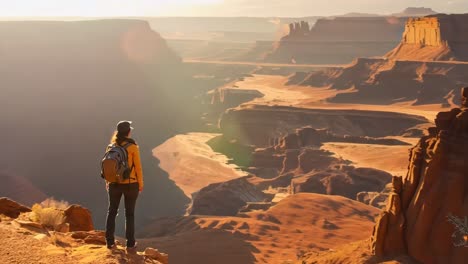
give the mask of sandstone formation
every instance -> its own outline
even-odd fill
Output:
[[[271,200],[272,196],[264,193],[249,182],[247,178],[243,176],[243,178],[236,179],[225,182],[212,184],[202,189],[193,195],[191,204],[187,211],[191,215],[204,215],[227,216],[232,216],[237,215],[238,211],[249,202],[262,202]]]
[[[265,61],[274,62],[312,64],[319,64],[348,63],[357,57],[382,56],[397,45],[404,28],[404,19],[393,17],[337,17],[320,19],[311,27],[304,21],[293,23],[289,25],[289,34],[283,37],[275,46],[274,50],[266,56]]]
[[[386,210],[382,214],[374,229],[371,246],[374,253],[379,256],[385,255],[406,254],[423,263],[464,263],[468,257],[468,252],[466,248],[466,230],[462,230],[449,221],[448,217],[466,218],[468,214],[468,179],[466,163],[468,156],[466,149],[468,132],[468,88],[463,88],[462,93],[462,107],[439,113],[435,121],[436,127],[430,128],[428,136],[423,137],[411,152],[408,173],[404,179],[394,177],[393,184],[393,189],[388,201]]]
[[[391,52],[386,55],[387,58],[395,60],[401,60],[440,61],[468,61],[468,38],[466,32],[468,32],[468,14],[461,15],[437,15],[420,18],[410,18],[406,23],[405,30],[401,44]]]
[[[72,231],[89,231],[94,230],[94,227],[90,210],[87,209],[79,205],[70,205],[64,212],[65,218],[65,222],[69,224],[69,230]]]
[[[31,212],[31,209],[27,207],[9,199],[5,197],[1,197],[0,200],[0,215],[4,215],[13,218],[17,218],[21,213],[30,212]]]

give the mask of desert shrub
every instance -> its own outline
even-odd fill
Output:
[[[34,204],[32,208],[32,220],[37,222],[41,224],[46,227],[54,229],[65,221],[64,209],[68,208],[68,203],[64,201],[58,201],[52,198],[48,198],[43,202],[39,204]]]

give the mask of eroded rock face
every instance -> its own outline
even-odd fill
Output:
[[[451,215],[463,218],[468,216],[468,155],[468,112],[467,97],[468,89],[464,88],[462,92],[463,101],[461,109],[454,109],[448,112],[441,112],[436,119],[436,127],[431,129],[429,136],[422,137],[420,141],[412,150],[410,156],[410,163],[406,177],[402,180],[395,178],[393,182],[393,191],[387,204],[387,208],[382,214],[374,229],[371,246],[373,251],[376,255],[407,254],[424,263],[464,263],[468,257],[468,250],[462,246],[455,246],[461,241],[455,241],[452,235],[461,233],[446,219]]]
[[[71,205],[71,206],[67,208],[64,212],[65,218],[65,223],[69,223],[69,231],[89,231],[94,230],[94,227],[90,210],[78,205]]]
[[[1,197],[0,200],[0,214],[2,214],[12,218],[17,218],[21,213],[30,212],[31,212],[31,209],[27,207],[9,199],[5,197]]]

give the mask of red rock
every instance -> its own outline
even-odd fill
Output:
[[[9,199],[5,197],[1,197],[3,198],[0,198],[0,214],[2,214],[12,218],[17,218],[21,213],[30,212],[31,212],[31,209],[27,207]]]
[[[91,215],[91,212],[87,209],[78,205],[71,205],[64,211],[65,219],[65,223],[68,223],[70,227],[69,230],[72,231],[89,231],[94,230],[94,227]]]

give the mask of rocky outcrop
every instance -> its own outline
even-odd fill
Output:
[[[9,199],[5,197],[1,197],[0,200],[0,215],[4,215],[13,218],[17,218],[21,213],[30,212],[31,212],[31,209],[27,207]]]
[[[464,14],[458,14],[456,15],[437,15],[420,18],[411,18],[406,22],[405,31],[400,45],[392,51],[386,55],[387,58],[397,60],[410,60],[433,61],[468,61],[468,39],[467,35],[468,29],[468,15]]]
[[[240,178],[225,182],[212,184],[202,189],[193,195],[191,204],[187,211],[191,215],[204,215],[227,216],[235,216],[243,206],[244,207],[249,202],[261,202],[270,201],[273,197],[264,193],[248,181],[248,177]]]
[[[460,229],[464,226],[453,225],[449,220],[466,218],[468,214],[468,180],[466,160],[468,160],[468,154],[466,146],[468,145],[468,87],[462,90],[462,107],[439,113],[435,121],[436,127],[429,129],[429,135],[422,138],[418,144],[411,151],[408,172],[404,179],[394,177],[393,184],[393,189],[388,201],[386,210],[383,212],[374,229],[371,246],[374,253],[380,256],[406,253],[417,260],[424,263],[464,263],[468,256],[466,237],[466,230]]]
[[[72,231],[89,231],[94,230],[94,226],[93,224],[91,212],[87,209],[79,205],[70,205],[64,212],[65,219],[65,223],[69,223],[69,230]]]

